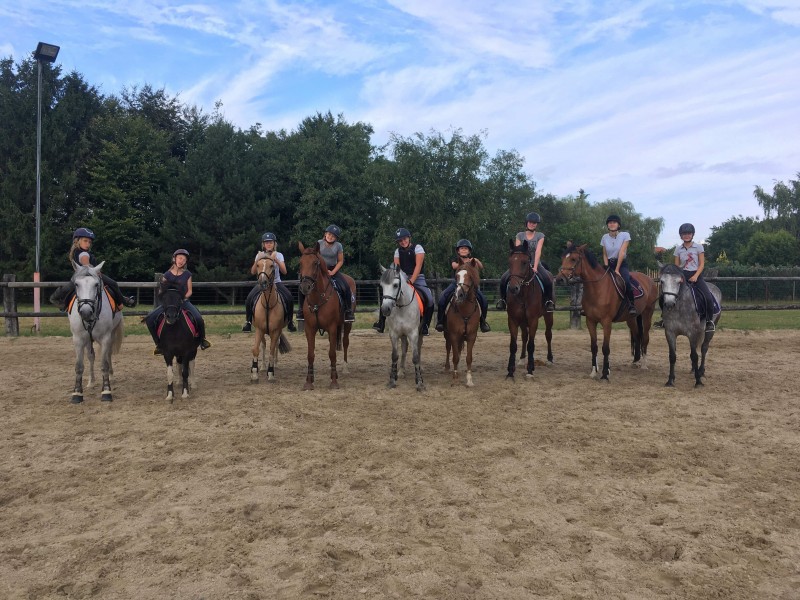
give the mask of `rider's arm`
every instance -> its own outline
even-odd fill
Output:
[[[603,254],[603,260],[604,266],[608,267],[609,261],[608,255],[607,252],[605,245],[602,246]]]
[[[539,266],[544,240],[543,237],[538,243],[535,253],[533,267],[533,271],[537,271]]]
[[[279,271],[282,275],[286,275],[287,274],[287,270],[284,261],[281,261],[276,258],[276,262],[278,266]]]
[[[629,240],[626,240],[621,246],[617,261],[617,266],[615,271],[618,275],[621,267],[622,263],[625,259],[627,253],[627,249],[629,244]]]
[[[415,255],[415,267],[413,272],[409,279],[410,283],[414,284],[422,269],[423,264],[424,260],[424,253],[420,253]]]
[[[340,270],[343,265],[343,252],[339,250],[337,257],[337,263],[333,267],[329,269],[329,274],[332,276],[336,274]]]
[[[699,253],[698,260],[698,268],[693,276],[688,280],[691,282],[696,282],[704,269],[704,265],[705,261],[704,257],[704,253]]]
[[[192,296],[192,279],[193,278],[189,277],[186,282],[187,290],[184,299],[187,300]]]

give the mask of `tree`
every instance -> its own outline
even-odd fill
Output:
[[[720,225],[711,227],[711,233],[704,246],[706,259],[711,262],[715,261],[723,252],[727,261],[750,264],[744,250],[750,239],[760,228],[760,224],[757,218],[739,216],[727,220]]]
[[[759,186],[755,186],[754,195],[764,211],[769,226],[786,230],[797,239],[800,239],[800,172],[797,172],[798,180],[790,180],[788,184],[776,181],[774,185],[772,194],[767,193]]]
[[[789,231],[782,230],[775,232],[765,232],[761,231],[754,233],[743,250],[743,255],[747,257],[747,264],[766,266],[794,266],[800,264],[800,243]]]

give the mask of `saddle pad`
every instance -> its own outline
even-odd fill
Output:
[[[116,304],[116,303],[109,291],[107,286],[104,286],[104,291],[111,307],[112,313],[122,310],[122,307]],[[75,293],[73,292],[67,304],[67,314],[70,313],[77,297]]]
[[[181,313],[189,328],[195,338],[199,337],[199,333],[197,328],[192,319],[188,311],[184,309],[181,309]],[[163,328],[166,323],[165,315],[162,313],[159,317],[156,330],[157,332],[157,337],[161,338]]]
[[[713,311],[713,315],[709,316],[705,316],[705,299],[702,293],[693,285],[689,285],[695,305],[695,309],[699,316],[709,319],[714,318],[712,317],[721,313],[721,307],[712,294]]]
[[[414,285],[409,282],[410,287],[415,290],[415,298],[416,298],[419,309],[420,314],[421,316],[424,312],[424,300],[422,296],[419,292],[417,292],[414,286]]]
[[[631,286],[633,293],[634,299],[638,299],[644,296],[644,289],[641,283],[634,274],[631,274]]]

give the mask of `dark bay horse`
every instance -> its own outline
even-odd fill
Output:
[[[286,314],[275,284],[275,263],[272,253],[263,252],[256,262],[257,274],[257,282],[260,288],[260,292],[256,300],[253,317],[253,325],[255,329],[252,352],[251,381],[258,381],[258,366],[259,356],[263,347],[264,351],[263,367],[267,372],[267,381],[275,382],[275,368],[278,352],[285,353],[290,351],[291,347],[286,337],[283,333],[283,329],[286,324]],[[266,337],[269,337],[270,343],[268,357],[266,350]]]
[[[452,384],[454,385],[459,381],[458,368],[461,353],[466,343],[466,385],[471,388],[474,384],[472,377],[472,353],[478,330],[481,312],[477,297],[477,293],[480,281],[478,269],[473,258],[459,266],[455,274],[456,282],[456,289],[446,310],[444,335],[446,343],[446,358],[445,369],[449,369],[449,356],[452,349]]]
[[[171,403],[174,399],[174,379],[173,362],[177,361],[181,368],[182,386],[182,398],[187,398],[190,387],[194,388],[194,363],[201,340],[194,329],[195,325],[191,323],[189,314],[183,307],[183,293],[177,288],[169,284],[162,284],[159,288],[159,294],[161,305],[163,309],[163,320],[159,327],[159,343],[167,369],[167,398]]]
[[[682,334],[689,339],[692,370],[695,376],[695,387],[703,386],[702,379],[705,373],[705,361],[710,342],[714,335],[714,331],[707,332],[705,319],[701,319],[697,311],[691,284],[687,282],[682,270],[674,264],[661,265],[659,278],[661,290],[660,296],[663,306],[663,319],[665,334],[669,347],[670,372],[666,387],[674,387],[677,337]],[[720,308],[722,299],[720,288],[710,283],[706,283],[717,304]],[[705,316],[716,324],[720,317],[721,311],[712,316]],[[701,358],[698,362],[698,352]]]
[[[640,284],[643,293],[635,300],[636,316],[628,313],[625,295],[625,283],[610,270],[600,265],[592,252],[584,245],[579,246],[569,245],[563,255],[558,277],[572,283],[579,282],[583,283],[583,294],[582,305],[591,342],[592,364],[591,377],[596,378],[598,374],[597,357],[597,324],[601,323],[603,330],[603,363],[601,380],[608,380],[610,371],[609,362],[611,330],[613,322],[626,322],[630,331],[633,366],[646,369],[646,358],[653,312],[658,296],[658,291],[653,279],[642,273],[631,271],[631,281]]]
[[[535,336],[538,329],[539,320],[543,315],[545,324],[545,336],[547,344],[547,364],[553,364],[552,341],[553,313],[544,311],[543,290],[532,268],[527,240],[517,247],[514,240],[510,240],[508,296],[507,305],[507,315],[510,338],[508,369],[507,378],[513,378],[515,373],[518,329],[522,330],[523,351],[520,358],[527,354],[527,376],[532,378],[535,367],[534,354],[535,348]]]
[[[315,335],[318,330],[320,334],[327,333],[329,340],[329,355],[331,367],[331,377],[330,388],[334,389],[338,388],[337,358],[336,353],[337,349],[343,349],[343,372],[346,372],[349,335],[353,324],[344,321],[344,310],[338,294],[329,275],[327,266],[320,253],[319,242],[315,246],[306,248],[302,243],[297,244],[301,253],[299,269],[299,288],[305,299],[302,307],[304,318],[304,330],[308,347],[308,367],[304,390],[314,390]],[[343,275],[351,290],[355,291],[355,282],[350,276]],[[354,298],[352,307],[355,312],[356,302]]]

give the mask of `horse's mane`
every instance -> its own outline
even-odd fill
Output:
[[[402,273],[401,280],[405,274],[397,265],[393,264],[383,272],[381,276],[380,283],[385,284],[390,284],[394,278],[395,271]]]
[[[561,256],[562,258],[568,254],[572,252],[580,252],[586,257],[587,261],[592,268],[596,268],[600,266],[594,253],[590,250],[587,245],[582,251],[578,244],[571,244],[567,245],[564,251]]]

